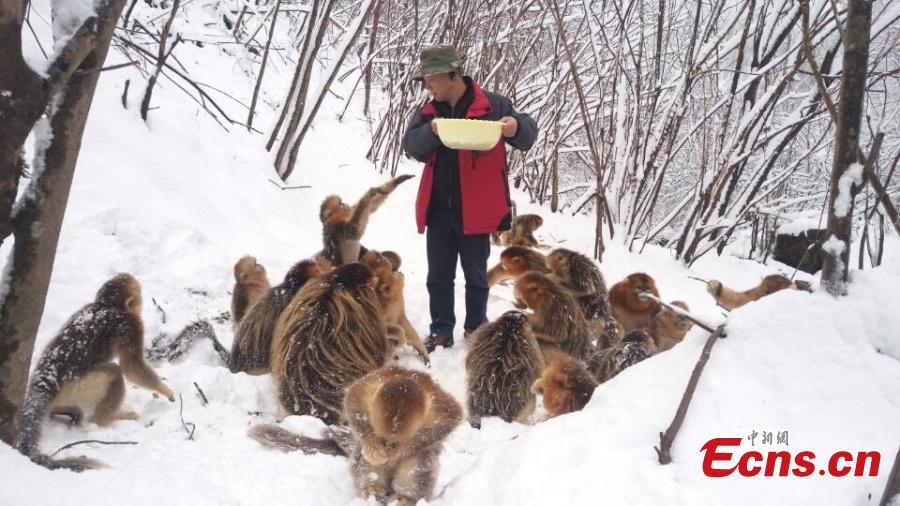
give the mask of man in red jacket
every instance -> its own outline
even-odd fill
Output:
[[[408,156],[425,163],[416,204],[417,227],[421,234],[426,230],[428,265],[427,287],[429,292],[431,320],[430,335],[425,344],[430,351],[437,346],[449,347],[453,345],[454,311],[454,282],[458,257],[461,263],[466,283],[465,289],[466,313],[463,332],[466,336],[487,320],[486,311],[488,297],[487,262],[490,252],[490,233],[511,228],[511,209],[505,144],[525,151],[531,147],[537,137],[537,125],[531,117],[515,110],[509,99],[483,90],[470,77],[462,75],[460,59],[452,46],[431,46],[422,50],[420,68],[414,78],[423,81],[432,98],[413,118],[403,139],[403,147]],[[437,125],[431,122],[435,117],[491,120],[502,122],[502,139],[489,151],[456,150],[443,146],[437,134]]]

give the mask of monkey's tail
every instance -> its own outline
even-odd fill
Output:
[[[21,427],[17,444],[18,450],[37,464],[48,469],[66,469],[76,472],[104,467],[102,462],[84,457],[75,457],[60,459],[55,459],[41,453],[39,447],[39,442],[41,434],[41,424],[52,402],[59,390],[49,382],[39,377],[29,386],[21,413]]]
[[[266,446],[279,449],[287,452],[299,450],[306,454],[324,454],[340,456],[349,456],[352,437],[349,431],[343,427],[334,427],[327,429],[323,440],[300,435],[289,431],[275,424],[258,424],[251,427],[248,431],[248,436]]]
[[[48,412],[50,405],[58,390],[38,376],[34,378],[29,386],[21,411],[21,422],[17,445],[19,451],[33,460],[40,456],[38,444],[41,436],[41,424],[43,419]]]
[[[170,339],[168,335],[163,334],[155,338],[147,352],[148,359],[155,361],[170,361],[179,359],[191,349],[195,341],[200,338],[208,338],[212,343],[214,349],[226,365],[230,365],[230,351],[219,342],[212,326],[207,320],[197,320],[187,325],[174,339]]]
[[[54,459],[48,456],[41,454],[30,456],[33,462],[41,466],[51,470],[64,469],[76,472],[82,472],[86,470],[93,470],[106,467],[106,465],[100,461],[82,456],[80,457],[70,457],[59,459]]]

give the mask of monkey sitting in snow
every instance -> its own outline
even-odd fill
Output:
[[[253,426],[247,435],[264,444],[285,450],[300,450],[307,454],[320,453],[348,456],[355,485],[360,498],[373,497],[384,505],[395,500],[402,506],[413,506],[421,499],[430,499],[436,482],[443,441],[462,420],[462,409],[453,397],[439,387],[428,374],[394,365],[390,365],[370,373],[352,383],[344,396],[342,418],[349,426],[334,426],[327,429],[322,439],[296,435],[272,423]]]
[[[82,406],[95,405],[89,421],[102,426],[109,425],[118,420],[136,420],[138,415],[133,412],[120,410],[125,394],[125,378],[144,388],[154,390],[174,403],[174,393],[143,360],[143,324],[141,316],[141,288],[137,280],[129,274],[120,274],[103,283],[94,300],[75,313],[44,350],[31,377],[22,410],[18,449],[37,463],[50,468],[87,469],[99,466],[96,461],[84,459],[54,460],[40,453],[38,445],[41,431],[41,423],[47,414],[68,416],[76,424],[83,418]],[[112,361],[117,357],[118,364]]]

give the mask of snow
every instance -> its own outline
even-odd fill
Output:
[[[486,418],[480,431],[463,424],[446,440],[433,504],[662,504],[872,504],[880,498],[900,437],[900,313],[888,299],[900,283],[900,248],[895,237],[889,237],[883,268],[853,273],[848,296],[837,300],[824,293],[779,292],[728,314],[728,337],[716,343],[673,451],[673,464],[660,466],[653,448],[672,417],[707,335],[696,326],[678,346],[629,368],[598,388],[586,410],[543,422],[540,408],[532,426]],[[120,101],[125,79],[142,82],[134,68],[102,73],[85,134],[36,348],[41,351],[68,318],[114,273],[131,272],[142,282],[146,343],[162,332],[173,334],[197,318],[213,318],[229,307],[233,263],[244,254],[254,254],[275,283],[293,263],[321,249],[318,204],[335,191],[351,201],[384,179],[365,158],[371,133],[356,103],[341,124],[334,119],[344,105],[330,96],[302,146],[296,171],[287,185],[311,185],[310,189],[282,190],[273,185],[272,155],[264,150],[265,136],[234,127],[228,133],[167,80],[160,80],[148,124],[141,121],[134,87],[125,110]],[[355,496],[346,458],[289,454],[263,448],[245,435],[249,425],[279,418],[271,378],[229,373],[207,341],[201,341],[181,362],[153,366],[178,395],[175,403],[129,385],[124,406],[141,417],[102,428],[92,424],[71,428],[55,420],[45,422],[41,446],[46,453],[76,440],[137,441],[138,445],[79,445],[60,456],[86,455],[107,463],[106,469],[78,474],[39,468],[10,448],[0,445],[0,504],[189,505],[366,504]],[[701,473],[701,446],[713,437],[745,438],[753,431],[790,431],[789,451],[811,450],[822,457],[837,450],[882,452],[879,477],[707,478]],[[719,279],[738,290],[751,287],[765,274],[791,271],[780,264],[761,265],[731,254],[701,257],[689,271],[665,250],[648,244],[642,256],[625,251],[621,230],[609,241],[601,268],[610,286],[636,270],[656,278],[663,300],[684,299],[698,317],[715,325],[727,319],[695,277]],[[371,248],[396,250],[403,256],[407,312],[414,327],[424,336],[429,325],[424,236],[416,234],[413,209],[418,181],[402,184],[372,218],[364,243]],[[256,82],[217,47],[182,44],[175,52],[190,71],[243,100]],[[594,217],[560,215],[527,203],[527,194],[513,190],[519,213],[541,213],[546,223],[536,234],[542,242],[591,253]],[[401,351],[400,364],[430,373],[440,385],[465,405],[464,346],[459,327],[454,348],[433,353],[427,370],[410,347]],[[286,93],[293,68],[272,66],[263,85],[259,125],[272,124],[273,104]],[[488,316],[492,319],[513,308],[511,287],[499,286],[491,290]],[[290,430],[316,436],[324,425],[309,417],[288,417],[282,423]],[[223,345],[231,344],[231,327],[227,323],[212,323]],[[420,175],[421,165],[406,160],[398,172]],[[246,113],[237,103],[221,101],[234,118]],[[337,84],[337,95],[348,96],[354,77]],[[203,18],[198,6],[185,4],[189,20]],[[464,303],[461,281],[455,296],[461,322]],[[124,62],[122,55],[112,50],[107,65]],[[192,441],[182,422],[195,424]],[[494,246],[490,263],[497,262],[501,249]]]
[[[843,253],[846,246],[845,243],[835,236],[831,234],[828,239],[822,245],[822,249],[823,251],[836,257],[839,257]]]
[[[820,210],[814,210],[802,211],[779,217],[779,220],[785,220],[778,224],[777,234],[799,235],[810,230],[818,230],[824,228],[826,217]]]
[[[852,163],[840,178],[838,184],[838,193],[834,202],[834,208],[835,216],[842,218],[847,216],[852,206],[853,200],[852,187],[862,184],[863,165],[857,163]]]

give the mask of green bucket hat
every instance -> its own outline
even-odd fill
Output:
[[[434,46],[428,46],[422,49],[420,57],[420,65],[418,70],[412,77],[413,80],[422,80],[425,76],[440,73],[447,73],[455,71],[461,64],[457,51],[453,46],[445,45],[436,45]]]

